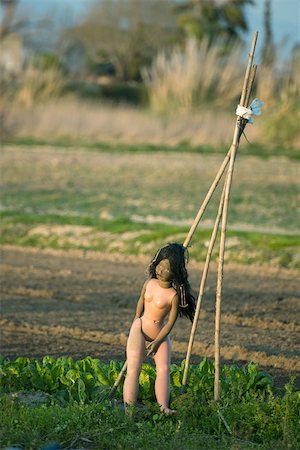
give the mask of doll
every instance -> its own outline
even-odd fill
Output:
[[[193,321],[195,309],[195,299],[191,293],[186,267],[185,248],[182,244],[171,243],[159,249],[148,268],[149,277],[144,284],[137,304],[135,317],[131,327],[127,343],[127,373],[124,385],[123,395],[125,410],[127,405],[134,405],[137,399],[139,384],[139,377],[143,360],[145,355],[154,357],[157,372],[155,387],[156,398],[162,412],[166,414],[176,414],[176,411],[169,408],[170,375],[170,359],[171,351],[169,334],[175,323],[178,315],[184,315]],[[168,315],[166,323],[164,321]]]

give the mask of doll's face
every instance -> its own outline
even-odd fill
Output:
[[[171,281],[173,278],[173,274],[171,270],[170,263],[168,259],[162,259],[156,267],[156,273],[157,277],[163,281]]]

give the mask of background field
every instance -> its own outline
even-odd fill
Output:
[[[13,357],[28,353],[32,356],[70,354],[80,357],[91,352],[100,359],[123,358],[126,339],[135,305],[149,259],[159,246],[169,241],[183,242],[192,221],[223,159],[223,154],[194,154],[186,152],[122,151],[102,149],[20,146],[5,146],[2,156],[2,221],[3,329],[2,354]],[[225,360],[254,361],[261,364],[274,374],[287,381],[289,374],[299,371],[299,362],[297,353],[299,297],[297,282],[299,259],[299,238],[297,234],[297,202],[299,165],[297,161],[281,157],[263,159],[256,156],[243,155],[242,146],[237,161],[230,203],[224,286],[224,301],[222,343],[222,356]],[[192,286],[197,292],[221,186],[211,201],[190,248]],[[213,356],[213,331],[216,267],[214,263],[205,293],[205,303],[198,342],[194,349],[195,356]],[[173,331],[175,357],[179,360],[184,355],[190,327],[180,321]],[[218,259],[216,250],[213,260]]]
[[[192,222],[223,160],[224,154],[194,154],[183,152],[142,152],[93,150],[81,148],[27,147],[5,146],[1,157],[2,207],[2,243],[43,247],[68,248],[151,255],[160,244],[171,240],[183,241]],[[226,260],[247,263],[264,263],[274,266],[299,267],[299,240],[297,236],[299,180],[299,162],[282,157],[262,158],[244,155],[242,147],[237,159],[230,204]],[[197,260],[203,260],[206,250],[207,243],[216,214],[221,187],[221,183],[209,205],[193,241],[190,256]]]

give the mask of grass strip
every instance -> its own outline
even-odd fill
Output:
[[[148,407],[146,411],[137,409],[135,419],[128,419],[119,407],[108,401],[97,404],[83,405],[73,404],[63,407],[57,405],[27,406],[13,399],[5,398],[0,399],[1,411],[1,442],[3,446],[25,448],[29,450],[41,449],[56,442],[56,448],[139,449],[152,449],[157,448],[181,450],[186,449],[192,450],[229,449],[237,448],[241,449],[282,450],[299,448],[299,434],[296,417],[296,400],[289,398],[247,402],[241,401],[221,408],[234,435],[230,437],[218,414],[218,405],[211,403],[201,403],[186,397],[181,400],[181,408],[176,418],[163,417],[156,406]]]
[[[222,146],[204,145],[194,146],[188,141],[182,141],[174,145],[158,144],[145,143],[143,144],[136,144],[116,143],[101,141],[73,140],[67,137],[58,139],[48,140],[25,136],[6,140],[3,143],[7,145],[30,147],[43,147],[48,146],[60,148],[71,149],[77,148],[102,152],[138,153],[172,152],[177,153],[215,154],[225,154],[227,149]],[[292,160],[300,160],[300,151],[294,148],[272,147],[263,146],[256,143],[250,144],[244,142],[239,151],[239,154],[256,156],[265,160],[270,157],[283,156]]]
[[[102,220],[97,217],[72,215],[19,213],[18,211],[1,211],[0,216],[2,232],[0,238],[0,243],[21,246],[29,246],[38,248],[77,249],[89,251],[104,251],[109,253],[140,254],[151,256],[156,249],[167,242],[183,242],[189,228],[185,226],[161,224],[137,223],[125,217],[121,217],[111,220]],[[227,230],[226,260],[243,264],[266,264],[279,267],[300,268],[299,254],[300,250],[300,237],[292,235],[285,235],[267,234],[256,232],[239,231]],[[211,229],[199,229],[194,236],[189,252],[191,258],[197,261],[205,260]],[[219,253],[215,250],[211,260],[217,260]],[[216,243],[216,249],[218,248],[219,236]]]

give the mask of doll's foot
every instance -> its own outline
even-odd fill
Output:
[[[169,409],[171,408],[161,406],[160,409],[163,414],[168,415],[176,415],[177,413],[177,411],[175,410]]]

